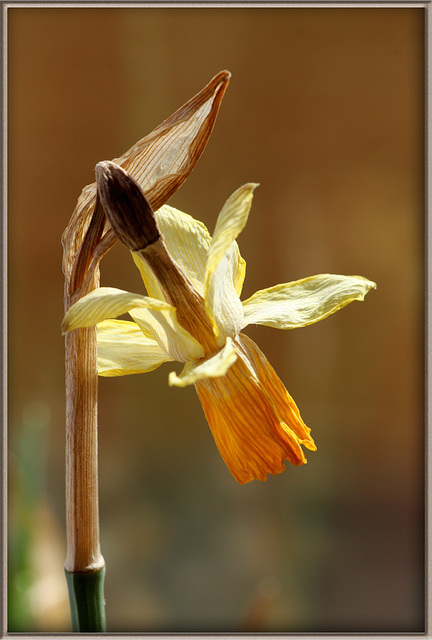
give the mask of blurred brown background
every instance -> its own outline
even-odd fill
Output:
[[[297,402],[319,448],[302,468],[290,467],[280,476],[240,487],[230,475],[215,446],[193,388],[173,389],[166,385],[170,364],[148,375],[100,380],[100,485],[102,548],[107,564],[106,594],[108,631],[341,631],[410,632],[423,630],[423,475],[424,471],[423,294],[424,281],[423,122],[424,10],[417,8],[12,8],[8,13],[9,293],[10,581],[10,631],[60,631],[70,629],[64,578],[64,350],[60,328],[63,293],[60,238],[83,186],[93,181],[95,163],[118,156],[186,101],[221,69],[229,69],[233,75],[212,137],[196,169],[170,203],[203,220],[212,231],[222,203],[241,183],[259,181],[248,226],[238,241],[248,265],[243,300],[260,288],[322,272],[363,275],[379,283],[377,291],[320,324],[287,333],[264,327],[247,329],[264,351]],[[143,292],[139,275],[125,249],[118,245],[102,263],[102,284]]]

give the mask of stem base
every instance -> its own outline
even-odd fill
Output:
[[[106,632],[104,589],[105,567],[102,568],[94,571],[78,572],[70,572],[65,570],[66,579],[68,587],[72,622],[72,632]]]

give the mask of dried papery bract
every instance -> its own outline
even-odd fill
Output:
[[[139,141],[128,151],[114,161],[123,168],[137,181],[153,210],[159,209],[185,181],[203,152],[213,128],[230,76],[229,71],[223,71],[218,74],[196,95],[148,135]],[[63,270],[68,282],[68,296],[81,287],[86,277],[89,281],[85,288],[90,287],[93,275],[100,260],[116,241],[114,233],[105,224],[105,232],[102,236],[101,216],[96,205],[96,184],[92,183],[83,189],[70,222],[63,235],[62,241],[64,246]],[[84,238],[89,241],[83,244]]]
[[[96,328],[80,328],[66,335],[66,483],[67,555],[65,567],[67,572],[89,572],[105,566],[99,544],[97,469],[97,379]],[[229,72],[222,71],[200,92],[154,130],[114,162],[125,168],[141,187],[153,209],[157,209],[165,203],[181,185],[193,169],[208,141],[230,76]],[[63,271],[65,276],[64,311],[89,292],[99,287],[99,262],[117,240],[106,219],[94,183],[83,189],[70,221],[62,237],[63,251]]]

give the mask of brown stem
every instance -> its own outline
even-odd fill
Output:
[[[93,327],[74,330],[65,336],[66,390],[66,507],[67,553],[65,568],[68,572],[88,571],[104,567],[104,560],[101,554],[99,539],[97,423],[97,370],[96,329]],[[66,311],[76,300],[75,296],[68,296],[66,282],[65,307]],[[98,286],[99,273],[93,283],[92,290]]]

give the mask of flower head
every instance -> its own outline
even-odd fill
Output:
[[[315,445],[295,403],[258,346],[241,331],[249,324],[260,324],[283,329],[302,327],[319,321],[355,300],[363,300],[366,293],[377,285],[363,277],[322,274],[259,291],[245,301],[240,300],[245,273],[245,263],[240,254],[236,239],[246,225],[256,184],[251,183],[238,188],[221,209],[212,238],[204,225],[187,214],[165,205],[154,213],[139,186],[125,171],[113,163],[105,162],[97,166],[96,174],[99,196],[106,215],[116,236],[130,249],[149,296],[104,287],[90,293],[70,308],[64,319],[62,327],[64,332],[80,327],[98,325],[98,375],[113,376],[147,372],[168,361],[184,362],[183,372],[169,374],[169,385],[182,387],[194,384],[220,453],[235,478],[242,484],[255,479],[265,480],[268,473],[277,474],[283,471],[286,459],[296,466],[306,463],[303,449],[316,450]],[[116,320],[123,313],[129,313],[133,321]]]

